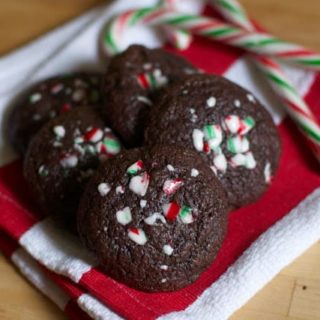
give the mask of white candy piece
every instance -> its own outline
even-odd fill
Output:
[[[197,177],[199,175],[199,171],[197,169],[193,168],[192,168],[191,172],[191,176],[193,177]]]
[[[241,104],[240,100],[235,100],[234,103],[235,107],[239,108],[241,105]]]
[[[256,103],[255,97],[251,94],[247,94],[247,98],[249,101],[254,103],[255,101]]]
[[[146,206],[147,202],[146,200],[140,200],[140,207],[143,208]]]
[[[171,254],[172,256],[173,251],[174,251],[172,247],[169,245],[164,245],[163,247],[163,251],[165,254],[170,256]]]
[[[149,225],[155,225],[159,224],[156,222],[159,220],[164,224],[166,224],[166,220],[164,216],[161,214],[157,212],[154,213],[150,216],[144,219],[145,223]]]
[[[101,196],[105,196],[106,195],[110,192],[111,188],[109,184],[107,183],[100,183],[98,186],[98,192],[99,192]]]
[[[33,104],[41,100],[42,96],[40,93],[35,93],[31,95],[30,98],[29,97],[31,103]]]
[[[203,144],[204,134],[201,130],[197,129],[194,129],[192,134],[193,144],[196,150],[199,151],[203,151],[203,147],[204,143]]]
[[[161,283],[163,283],[167,282],[167,278],[166,280],[165,278],[161,280]]]
[[[246,156],[244,154],[240,154],[240,153],[234,156],[230,159],[231,165],[234,167],[240,166],[244,166],[246,162]]]
[[[85,97],[86,93],[84,89],[79,89],[75,90],[72,96],[72,99],[77,102],[81,101],[84,97]]]
[[[137,96],[137,100],[147,105],[152,106],[153,104],[151,100],[144,96]]]
[[[205,102],[207,103],[207,107],[211,108],[215,106],[216,104],[216,99],[215,97],[211,97]]]
[[[116,189],[116,194],[123,194],[125,192],[125,188],[122,186],[117,186]]]
[[[256,166],[256,161],[252,153],[253,152],[248,152],[246,155],[246,168],[250,169],[254,169]]]
[[[161,265],[160,268],[162,270],[168,270],[168,266],[166,265]]]
[[[216,155],[213,160],[215,168],[220,171],[225,172],[227,169],[227,160],[223,153]]]
[[[168,170],[172,172],[175,170],[173,166],[169,164],[168,163],[167,168]]]
[[[240,118],[238,116],[234,115],[231,115],[226,117],[224,123],[225,121],[226,128],[232,133],[237,133],[240,127]]]
[[[125,207],[125,208],[116,212],[116,217],[118,222],[123,225],[126,225],[132,221],[132,216],[131,211],[129,207]]]
[[[54,134],[59,138],[63,138],[65,136],[66,132],[65,128],[62,126],[55,126],[53,129]]]
[[[267,162],[265,166],[264,171],[265,182],[268,184],[271,182],[271,177],[272,179],[271,172],[271,166],[270,162]]]
[[[64,158],[60,160],[60,164],[65,168],[72,168],[77,166],[78,162],[78,158],[74,155],[70,155],[70,156]]]
[[[149,176],[146,172],[142,174],[135,176],[130,179],[129,188],[131,191],[140,196],[144,196],[146,193],[148,188],[149,182]]]

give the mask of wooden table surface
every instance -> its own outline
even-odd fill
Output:
[[[320,320],[320,243],[317,243],[302,256],[285,269],[269,284],[254,297],[240,310],[232,316],[231,320]],[[25,0],[21,1],[5,0],[0,0],[0,54],[6,53],[76,16],[93,6],[104,2],[100,0]],[[314,49],[320,51],[320,39],[319,35],[320,23],[320,0],[242,0],[249,13],[269,30],[281,38],[299,43]],[[63,313],[22,278],[18,272],[0,255],[0,319],[11,320],[23,319],[28,320],[66,319]]]

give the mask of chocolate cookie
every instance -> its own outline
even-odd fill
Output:
[[[111,157],[119,153],[121,148],[119,142],[110,129],[105,127],[104,124],[92,109],[88,107],[77,108],[50,121],[36,134],[30,144],[25,158],[24,167],[24,174],[37,201],[45,213],[62,216],[66,220],[72,222],[77,209],[80,196],[89,178],[100,163],[101,160]]]
[[[231,207],[239,207],[256,201],[267,188],[278,165],[280,150],[280,143],[277,130],[269,114],[253,95],[237,85],[221,77],[210,75],[193,75],[171,87],[166,92],[159,103],[153,109],[147,124],[145,139],[147,145],[162,144],[176,144],[197,151],[206,161],[219,178],[227,193]]]
[[[78,214],[78,230],[81,238],[86,246],[97,255],[105,272],[112,277],[134,288],[151,292],[177,290],[195,281],[203,270],[208,267],[216,256],[225,235],[227,219],[227,206],[226,197],[221,185],[208,166],[195,152],[170,146],[157,146],[151,149],[133,149],[125,152],[103,164],[89,184],[82,198]]]
[[[183,58],[167,52],[162,49],[148,49],[139,45],[133,45],[121,54],[114,57],[111,61],[108,68],[107,75],[104,80],[103,90],[104,100],[104,107],[103,112],[107,121],[129,147],[141,145],[143,137],[144,122],[149,110],[153,108],[154,100],[161,90],[169,84],[183,77],[187,74],[198,72],[195,68]]]
[[[94,73],[90,74],[82,73],[58,76],[39,83],[33,87],[26,93],[15,107],[10,117],[8,126],[9,132],[9,138],[14,147],[19,153],[24,154],[31,139],[36,132],[49,120],[75,107],[84,105],[91,106],[97,106],[101,104],[100,91],[101,75]]]

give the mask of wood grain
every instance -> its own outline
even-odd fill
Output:
[[[285,269],[242,308],[232,316],[230,320],[320,320],[320,241],[298,259]],[[103,0],[26,0],[22,1],[0,0],[0,54],[6,53],[80,14],[95,5],[103,3]],[[241,0],[252,16],[270,31],[281,38],[299,43],[314,49],[320,51],[320,39],[317,32],[320,28],[320,0]],[[61,311],[35,289],[0,255],[0,319],[7,320],[15,320],[19,319],[28,320],[49,319],[61,320],[66,318]]]

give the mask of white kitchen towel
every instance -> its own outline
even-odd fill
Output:
[[[320,207],[320,191],[317,190],[306,199],[294,210],[260,237],[226,273],[200,296],[197,301],[192,304],[184,311],[166,315],[161,319],[225,319],[244,303],[284,267],[320,238]],[[46,35],[26,48],[0,59],[0,66],[4,64],[4,72],[0,78],[1,82],[6,82],[6,74],[8,81],[7,90],[1,94],[0,103],[1,129],[4,128],[5,119],[4,115],[12,101],[24,88],[37,81],[62,72],[74,71],[80,68],[99,70],[105,65],[105,59],[100,53],[97,39],[106,20],[113,14],[128,8],[149,5],[156,1],[149,0],[130,2],[120,0],[108,6],[98,8],[50,34],[47,39]],[[260,85],[264,82],[244,57],[234,62],[227,70],[224,75],[253,91],[267,106],[277,123],[280,123],[284,115],[279,107],[278,102],[268,88]],[[51,270],[64,275],[76,281],[75,277],[73,259],[70,267],[57,259],[58,255],[48,258],[49,247],[44,246],[39,248],[35,251],[31,241],[19,242],[31,256]],[[113,319],[118,316],[101,304],[93,296],[88,298],[82,298],[82,307],[97,319]],[[307,94],[315,78],[314,73],[288,68],[289,75],[302,94]],[[138,42],[154,46],[161,43],[154,33],[144,28],[140,28],[138,32],[130,33],[130,41],[124,41],[124,46],[130,42]],[[15,156],[1,133],[0,142],[0,165],[10,162]],[[88,263],[90,267],[93,262],[85,257],[78,244],[71,240],[66,247],[72,250],[72,246],[77,246],[76,251],[67,254],[81,262],[82,267]],[[37,54],[45,44],[52,45],[52,50],[47,50],[37,60],[29,59]],[[46,231],[49,243],[52,238]],[[290,245],[292,242],[296,244],[293,249]],[[29,61],[30,63],[21,63],[21,61]],[[132,34],[139,34],[133,38]]]

